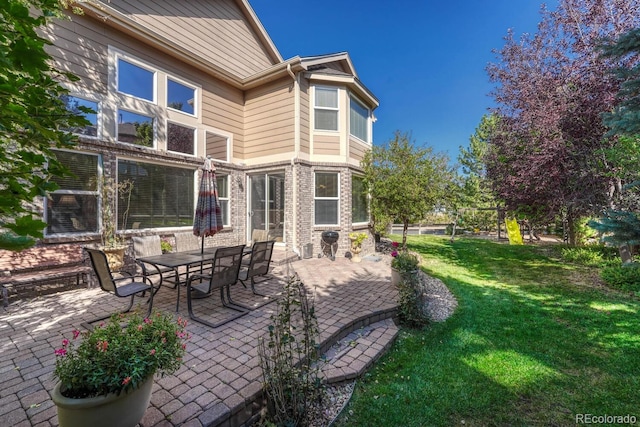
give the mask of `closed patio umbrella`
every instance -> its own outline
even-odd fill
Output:
[[[208,236],[212,236],[223,228],[222,213],[218,198],[218,193],[215,172],[212,167],[211,160],[207,158],[204,163],[200,185],[193,227],[193,234],[202,238],[201,252],[204,252],[204,238]]]

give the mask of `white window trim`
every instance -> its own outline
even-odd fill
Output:
[[[332,227],[340,225],[340,208],[341,202],[340,198],[341,192],[341,176],[340,172],[326,171],[318,170],[314,172],[314,180],[313,184],[314,194],[314,210],[313,214],[314,224],[315,227]],[[315,211],[315,200],[333,200],[337,201],[337,223],[333,224],[318,224],[315,222],[316,218]],[[316,177],[318,173],[323,174],[335,174],[337,177],[337,182],[338,186],[337,191],[337,197],[320,197],[316,196]]]
[[[202,152],[204,156],[207,156],[206,151],[206,136],[207,132],[218,135],[227,139],[227,146],[226,150],[227,154],[227,158],[225,159],[212,158],[213,160],[222,162],[226,163],[230,163],[231,161],[233,145],[233,134],[219,129],[206,126],[208,127],[203,127],[202,144]]]
[[[333,86],[314,85],[313,88],[313,131],[317,132],[338,133],[340,132],[341,125],[340,114],[340,88]],[[337,129],[334,130],[330,129],[318,129],[315,120],[315,109],[321,110],[332,111],[336,111],[337,121]],[[325,107],[316,105],[317,100],[316,93],[316,89],[332,90],[336,91],[337,107]]]
[[[364,104],[366,103],[363,102],[353,94],[350,94],[349,99],[350,103],[349,108],[349,135],[357,140],[367,144],[371,144],[372,124],[371,115],[372,117],[371,109]],[[352,133],[351,128],[352,130],[351,121],[351,102],[354,102],[358,104],[362,107],[368,111],[366,122],[367,120],[366,126],[367,138],[368,139],[364,140],[357,136]]]
[[[230,194],[231,175],[227,174],[222,174],[221,172],[220,176],[226,176],[226,187],[227,185],[226,191],[227,197],[224,197],[218,196],[219,200],[226,200],[227,202],[227,210],[226,214],[227,218],[229,221],[229,223],[224,223],[223,221],[223,227],[230,227],[231,215],[231,199]],[[218,187],[218,189],[218,195],[220,192]]]
[[[100,154],[90,152],[80,151],[81,154],[93,156],[97,157],[97,170],[96,170],[98,182],[95,191],[81,190],[54,190],[51,194],[93,195],[95,195],[97,200],[97,221],[98,231],[89,231],[81,233],[48,233],[47,231],[48,225],[43,231],[43,235],[46,237],[74,237],[90,235],[97,235],[101,233],[102,229],[102,180],[103,174],[102,157]],[[43,196],[43,221],[48,224],[49,220],[47,216],[48,208],[48,198]],[[56,149],[58,151],[63,151],[74,152],[75,150]]]
[[[116,51],[115,54],[114,65],[115,71],[114,82],[115,92],[119,95],[139,100],[140,101],[153,104],[158,106],[158,69],[122,51]],[[118,60],[120,59],[139,67],[153,74],[153,87],[152,100],[150,100],[120,91],[118,87],[118,81],[119,73]]]
[[[152,149],[157,150],[158,120],[157,116],[152,114],[144,113],[137,111],[133,111],[128,108],[116,108],[114,112],[115,116],[115,123],[116,127],[114,136],[117,143],[122,144],[129,146],[140,147],[148,149]],[[118,112],[121,110],[143,116],[149,117],[153,119],[153,133],[152,146],[150,147],[144,146],[140,144],[131,143],[119,140],[118,137],[119,116]]]
[[[192,83],[184,79],[180,78],[168,73],[164,74],[164,86],[166,89],[165,98],[165,103],[167,110],[179,113],[188,117],[195,118],[199,117],[200,97],[201,88],[199,86]],[[190,88],[194,90],[194,107],[193,105],[194,112],[193,114],[180,110],[169,107],[168,91],[169,79],[175,82]]]
[[[172,120],[167,119],[165,125],[166,132],[167,138],[166,136],[167,146],[167,152],[176,153],[176,154],[190,156],[195,157],[197,152],[198,144],[198,131],[197,127],[183,123]],[[193,147],[193,153],[186,153],[177,151],[169,150],[168,146],[169,144],[168,135],[169,123],[174,123],[172,124],[178,125],[182,127],[192,129],[194,134]]]
[[[76,98],[80,98],[97,104],[96,119],[96,136],[93,136],[81,134],[73,134],[89,139],[98,140],[102,138],[103,108],[103,103],[101,99],[100,99],[91,92],[84,91],[80,90],[76,90],[73,88],[67,88],[69,91],[68,95]]]

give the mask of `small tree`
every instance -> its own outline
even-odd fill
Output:
[[[59,84],[60,80],[78,80],[73,74],[56,71],[51,65],[51,57],[44,49],[50,42],[37,34],[36,30],[46,25],[52,18],[63,16],[62,9],[71,2],[58,0],[4,0],[0,8],[0,91],[0,181],[0,248],[17,250],[33,245],[36,238],[42,237],[42,231],[47,224],[33,217],[38,215],[32,203],[37,196],[43,196],[58,187],[49,179],[51,175],[62,176],[67,171],[56,159],[51,147],[69,148],[75,145],[75,136],[64,130],[89,124],[82,116],[68,112],[62,97],[69,92]],[[85,107],[78,107],[83,112],[89,112]]]
[[[365,182],[372,198],[371,207],[373,217],[390,217],[403,223],[403,248],[406,248],[406,240],[408,225],[412,222],[420,221],[429,211],[434,209],[445,196],[447,186],[452,180],[453,173],[448,164],[448,158],[442,154],[433,153],[432,148],[417,148],[410,140],[410,135],[396,130],[395,137],[383,146],[375,146],[365,155],[362,164],[365,174]]]

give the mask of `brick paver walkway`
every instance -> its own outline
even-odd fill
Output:
[[[191,321],[187,328],[191,335],[183,367],[174,375],[156,379],[151,403],[140,426],[238,426],[254,420],[260,408],[261,378],[257,348],[258,338],[266,332],[275,305],[271,302],[232,322],[215,329]],[[48,393],[54,386],[52,375],[55,360],[54,349],[59,347],[62,339],[83,322],[121,309],[125,302],[96,289],[81,289],[15,302],[0,312],[0,426],[57,426],[56,409]],[[396,334],[389,332],[389,318],[394,315],[396,295],[389,278],[390,268],[387,258],[377,262],[368,260],[355,264],[344,258],[334,260],[312,258],[274,267],[274,278],[257,286],[262,292],[273,293],[280,290],[284,279],[295,271],[306,285],[315,291],[315,302],[324,351],[349,333],[377,322],[383,325],[371,334],[336,365],[325,367],[324,372],[331,382],[354,377],[370,364],[376,354],[385,349]],[[219,304],[219,298],[211,298],[195,301],[196,310],[206,309],[214,314],[205,316],[215,321],[233,313]],[[162,287],[153,302],[156,309],[171,312],[175,310],[176,290]],[[246,304],[257,304],[262,300],[238,284],[233,289],[234,300]],[[182,292],[179,312],[186,317],[186,298]]]

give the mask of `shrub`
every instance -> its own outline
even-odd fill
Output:
[[[629,265],[612,266],[603,268],[600,275],[607,285],[613,288],[625,291],[629,291],[636,292],[640,291],[640,265],[636,264],[627,264]]]
[[[418,271],[405,271],[401,273],[401,279],[397,286],[398,292],[398,316],[401,323],[408,327],[415,328],[419,328],[423,326],[427,323],[428,319],[425,314],[424,309],[423,288]]]
[[[399,252],[395,251],[391,253],[393,259],[391,263],[391,267],[397,270],[401,273],[406,272],[413,271],[417,270],[419,262],[418,256],[414,254],[407,251],[403,251]]]
[[[620,263],[616,248],[606,247],[603,245],[588,245],[590,246],[574,247],[562,247],[560,250],[560,255],[565,261],[583,265],[596,267],[613,266]]]
[[[279,426],[305,426],[321,417],[319,410],[325,393],[319,377],[319,366],[318,343],[319,331],[313,303],[309,301],[304,285],[297,276],[291,276],[285,285],[283,294],[277,301],[276,311],[270,317],[273,324],[268,327],[268,340],[259,339],[258,347],[263,377],[263,388],[267,401],[267,420]]]

